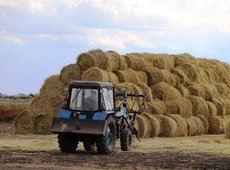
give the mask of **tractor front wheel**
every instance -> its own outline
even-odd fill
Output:
[[[107,121],[106,129],[105,133],[105,137],[104,135],[100,136],[99,135],[96,139],[96,144],[98,153],[105,154],[112,153],[114,149],[116,141],[116,134],[115,121],[113,117],[109,117]]]
[[[121,150],[124,151],[129,151],[131,149],[132,137],[132,133],[130,129],[126,128],[122,130],[120,136],[120,142]]]
[[[68,153],[72,153],[76,152],[77,144],[78,146],[78,141],[76,137],[76,136],[69,134],[58,134],[58,139],[59,147],[62,152]]]

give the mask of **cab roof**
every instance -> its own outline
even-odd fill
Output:
[[[112,83],[107,82],[93,81],[75,81],[71,83],[70,86],[77,86],[92,87],[114,87]]]

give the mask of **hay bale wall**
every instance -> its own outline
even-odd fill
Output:
[[[230,122],[229,120],[226,124],[224,132],[227,139],[230,139]]]
[[[15,121],[15,131],[20,133],[32,133],[47,134],[52,117],[56,116],[61,105],[66,86],[72,81],[77,80],[89,80],[110,82],[116,85],[116,92],[121,92],[125,89],[123,87],[127,88],[129,93],[144,94],[147,96],[146,110],[142,115],[138,115],[135,124],[140,133],[140,137],[150,137],[163,136],[172,137],[177,136],[196,135],[210,133],[223,133],[225,128],[227,117],[230,113],[230,65],[214,60],[196,58],[187,53],[176,55],[160,54],[138,53],[132,53],[124,55],[120,55],[113,51],[104,51],[97,49],[80,54],[77,58],[77,62],[66,66],[60,71],[60,75],[55,75],[46,79],[40,90],[39,95],[31,102],[31,110],[24,112],[17,117]],[[128,106],[132,105],[133,99],[128,99]],[[139,105],[135,103],[134,108],[139,109]],[[28,120],[29,124],[20,123]]]

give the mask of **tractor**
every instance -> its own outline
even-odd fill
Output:
[[[84,149],[87,151],[94,151],[96,148],[98,153],[103,154],[112,153],[115,147],[116,140],[120,138],[120,146],[122,151],[128,151],[131,149],[132,135],[134,135],[139,139],[137,130],[134,126],[134,122],[137,114],[139,114],[143,111],[146,98],[145,95],[129,94],[125,88],[119,93],[115,94],[115,86],[108,82],[88,81],[73,81],[68,87],[67,93],[57,117],[54,117],[50,132],[57,134],[60,151],[67,153],[72,153],[76,152],[76,149],[79,142],[83,142]],[[132,98],[132,101],[138,103],[139,109],[133,110],[134,102],[130,108],[128,106],[128,98]]]

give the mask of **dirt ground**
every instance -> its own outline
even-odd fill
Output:
[[[190,137],[162,138],[144,139],[140,142],[135,139],[132,144],[132,150],[128,152],[120,152],[119,141],[117,141],[115,152],[109,155],[100,155],[95,152],[90,153],[84,152],[81,142],[78,147],[78,151],[74,154],[65,154],[60,152],[57,143],[56,135],[48,135],[44,136],[38,135],[17,135],[12,132],[12,124],[4,124],[0,122],[0,129],[6,128],[9,125],[8,130],[0,131],[0,169],[47,169],[54,170],[58,169],[62,170],[66,169],[70,170],[75,169],[230,169],[230,140],[225,139],[224,135],[206,135]]]

